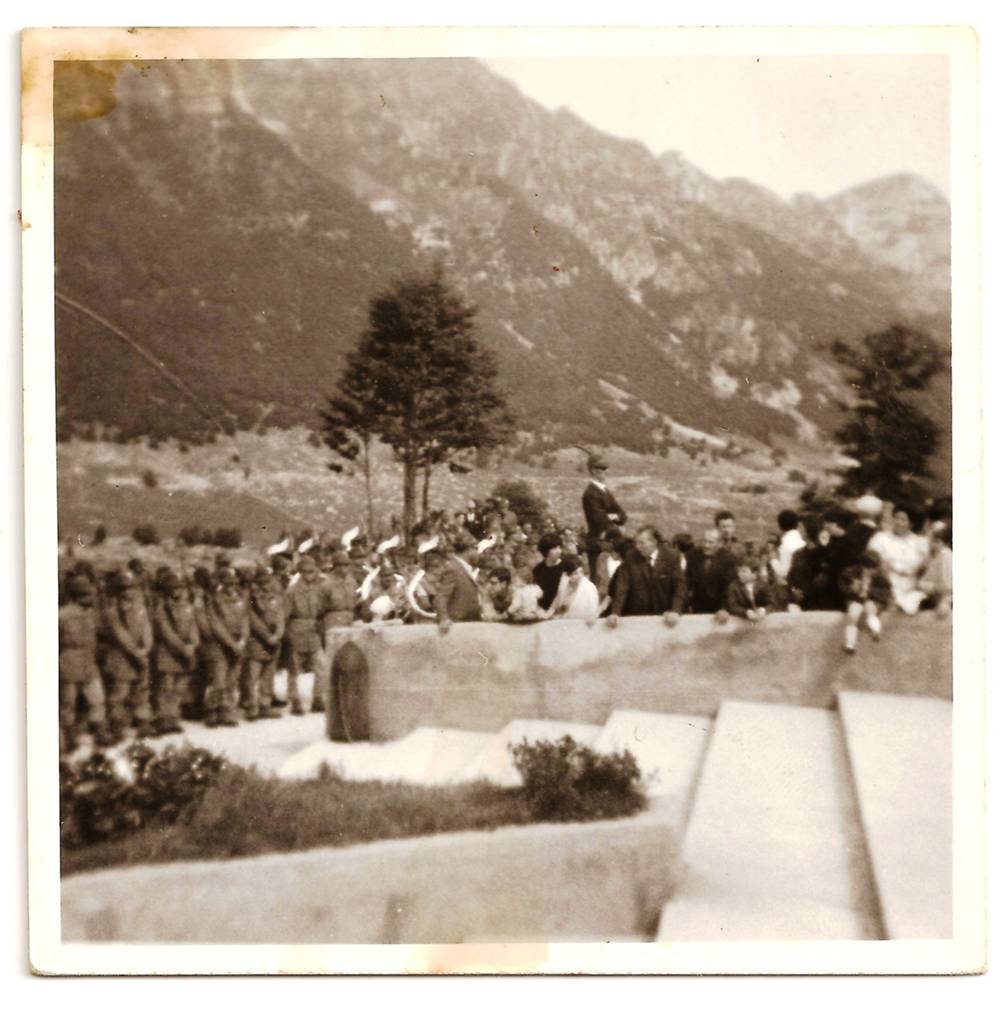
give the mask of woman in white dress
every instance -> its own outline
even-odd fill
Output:
[[[891,529],[879,531],[871,539],[867,548],[878,555],[891,584],[895,603],[900,610],[909,615],[916,614],[925,595],[917,584],[927,564],[930,552],[928,540],[913,531],[912,514],[906,507],[897,506],[893,512]]]

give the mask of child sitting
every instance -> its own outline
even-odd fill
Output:
[[[880,611],[892,601],[892,588],[890,582],[882,572],[879,558],[872,553],[867,552],[862,555],[857,563],[846,568],[840,576],[840,589],[845,602],[846,620],[844,630],[844,651],[852,655],[856,651],[860,618],[864,615],[867,627],[875,640],[879,639],[881,631]]]
[[[765,617],[769,600],[766,585],[755,579],[753,567],[747,562],[741,562],[736,569],[736,577],[728,586],[725,598],[725,609],[730,614],[756,623]]]
[[[509,619],[514,622],[529,622],[541,620],[549,617],[549,613],[540,607],[540,601],[543,591],[534,581],[533,574],[533,566],[527,562],[515,569],[510,607],[507,614]]]

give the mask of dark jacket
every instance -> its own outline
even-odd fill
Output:
[[[586,550],[591,551],[599,550],[601,537],[610,526],[621,526],[627,521],[627,516],[611,492],[597,487],[593,482],[589,482],[583,494],[582,503],[587,526],[587,535]],[[613,520],[608,517],[613,513],[618,517]]]
[[[753,598],[751,598],[746,586],[736,579],[732,579],[727,589],[725,603],[726,611],[735,616],[746,618],[748,611],[752,608],[767,607],[770,603],[767,585],[759,579],[754,580]]]
[[[643,615],[658,615],[668,611],[682,611],[685,594],[684,575],[680,565],[679,553],[667,546],[660,547],[655,565],[637,550],[630,551],[617,569],[612,582],[611,614],[620,616]]]
[[[706,556],[701,548],[696,548],[689,555],[686,575],[689,609],[693,614],[714,614],[724,608],[726,591],[730,583],[735,577],[735,561],[725,549],[718,549],[714,555]]]

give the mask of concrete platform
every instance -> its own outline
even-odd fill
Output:
[[[813,708],[726,702],[719,711],[681,853],[687,869],[661,916],[658,938],[662,941],[810,940],[879,939],[881,931],[839,720],[834,712]]]
[[[514,787],[520,784],[520,777],[514,765],[509,746],[525,739],[532,743],[545,740],[553,741],[570,734],[579,744],[592,745],[601,731],[601,725],[559,721],[515,719],[511,721],[497,735],[492,735],[481,751],[470,760],[459,772],[457,780],[466,781],[485,779],[500,785]]]
[[[627,750],[634,755],[642,772],[647,794],[677,806],[679,819],[685,819],[692,799],[697,776],[710,740],[713,723],[712,719],[699,716],[666,714],[635,710],[616,710],[593,743],[595,750],[605,753]]]
[[[952,704],[938,699],[846,692],[837,697],[884,925],[890,939],[944,939],[952,937]]]
[[[488,733],[434,728],[419,728],[405,738],[394,742],[349,744],[324,740],[314,742],[292,756],[277,771],[279,776],[292,779],[314,777],[324,763],[346,779],[396,781],[429,786],[436,786],[453,782],[457,774],[494,736]]]

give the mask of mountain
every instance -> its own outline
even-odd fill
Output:
[[[716,435],[823,437],[836,424],[842,383],[827,349],[837,337],[850,341],[891,322],[913,320],[947,342],[947,287],[940,289],[942,248],[947,265],[948,212],[919,187],[878,180],[825,202],[804,195],[787,202],[748,181],[712,179],[674,152],[657,158],[641,144],[606,136],[566,110],[548,112],[475,60],[165,61],[153,64],[59,64],[56,79],[56,242],[58,403],[62,433],[95,421],[131,433],[190,435],[206,428],[206,413],[234,426],[316,424],[316,413],[365,323],[368,300],[395,276],[436,259],[475,306],[482,340],[495,349],[522,428],[565,441],[613,442],[648,451],[683,425]],[[145,349],[163,368],[151,366],[112,326]]]

